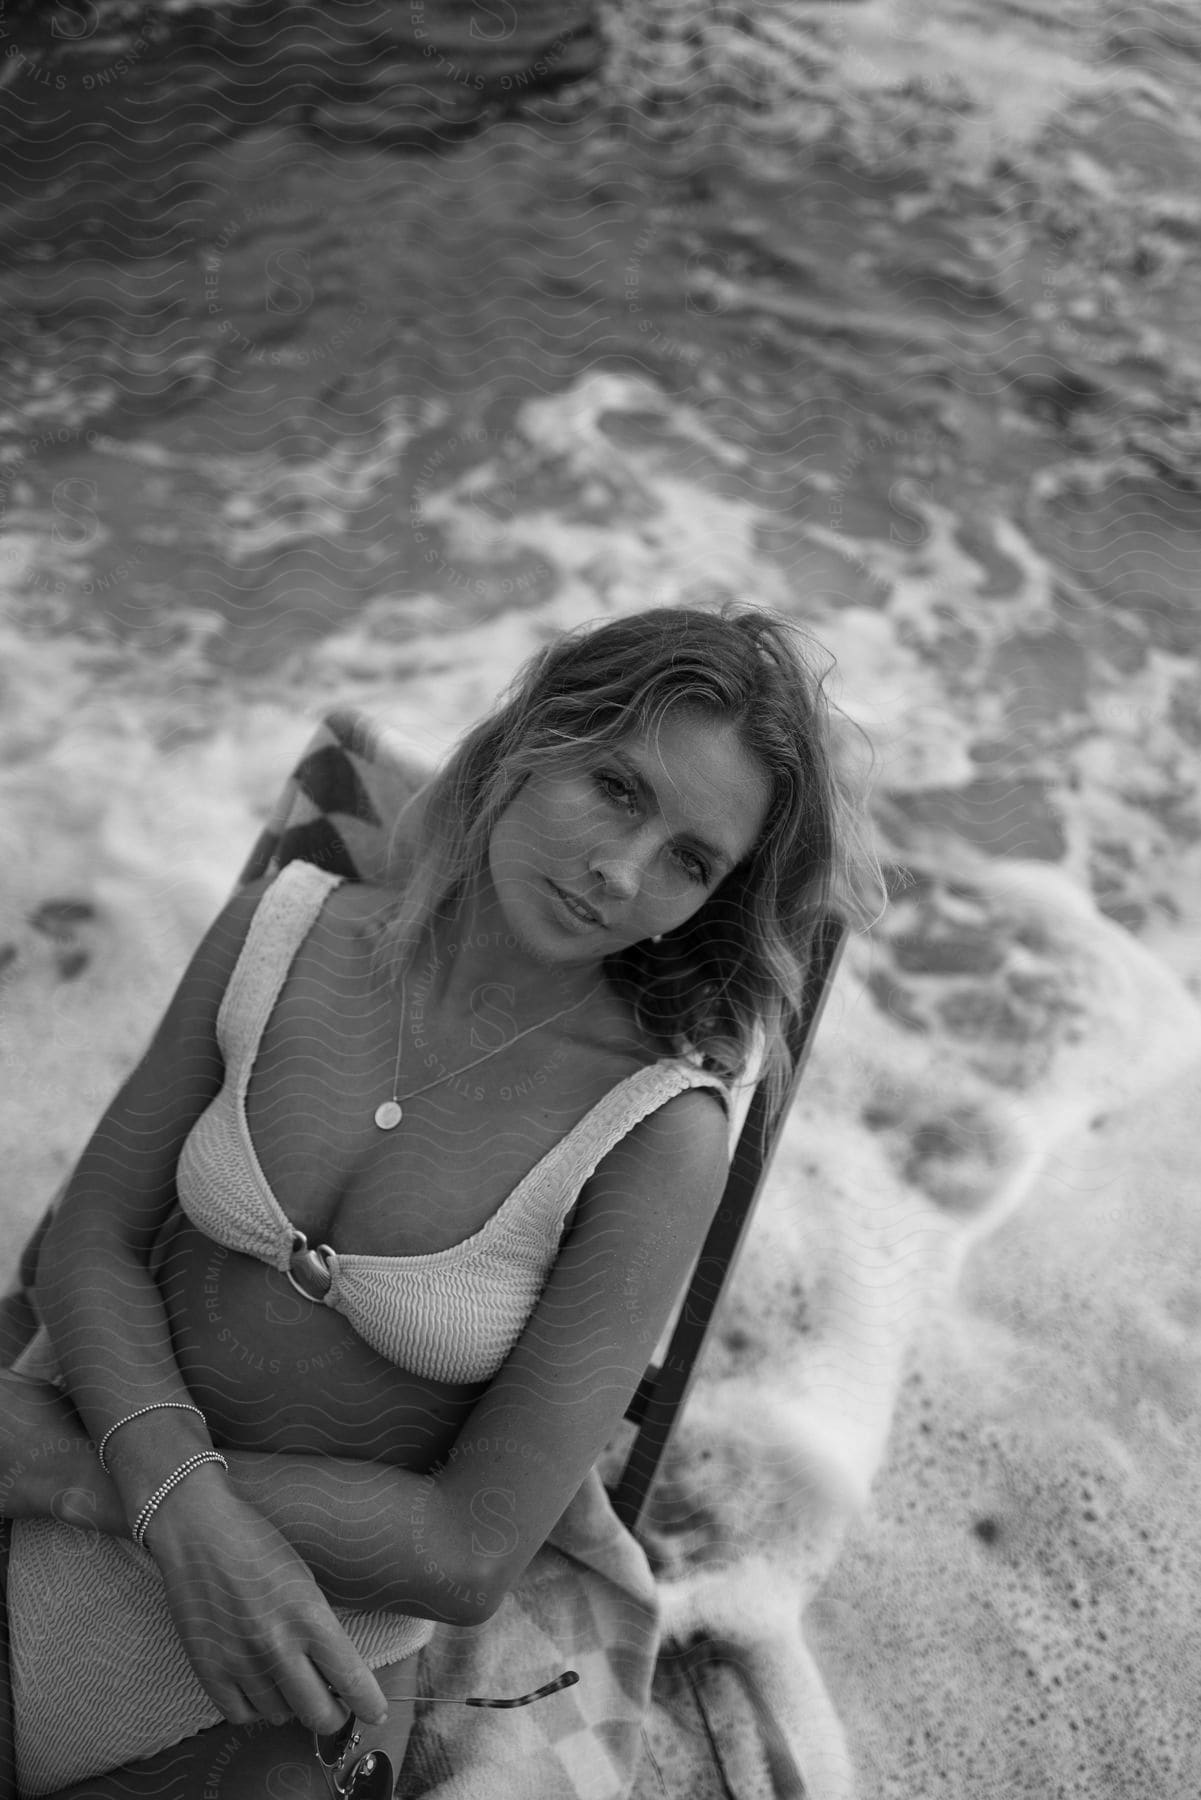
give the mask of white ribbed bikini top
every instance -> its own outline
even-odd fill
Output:
[[[424,1378],[466,1383],[491,1379],[513,1348],[531,1315],[557,1254],[564,1221],[597,1164],[637,1123],[687,1087],[710,1086],[726,1101],[721,1078],[677,1057],[641,1068],[615,1085],[529,1172],[478,1231],[447,1249],[418,1255],[378,1256],[326,1251],[317,1266],[314,1299],[340,1312],[376,1353]],[[263,1032],[294,957],[333,888],[343,879],[301,861],[288,863],[260,901],[218,1015],[217,1036],[226,1063],[223,1089],[196,1122],[181,1151],[177,1173],[179,1206],[196,1227],[217,1242],[288,1272],[298,1235],[267,1183],[250,1138],[244,1099]]]

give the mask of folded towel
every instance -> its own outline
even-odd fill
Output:
[[[439,1627],[421,1654],[416,1722],[403,1770],[403,1794],[426,1800],[626,1800],[642,1754],[642,1732],[659,1645],[659,1613],[656,1589],[645,1554],[614,1513],[596,1469],[578,1491],[548,1540],[493,1617],[480,1627]],[[420,1694],[511,1697],[539,1686],[569,1668],[577,1670],[580,1683],[521,1709],[499,1710],[422,1703]]]

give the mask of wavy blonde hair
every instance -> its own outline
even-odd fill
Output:
[[[750,854],[720,882],[694,915],[656,944],[648,939],[614,953],[603,964],[611,984],[630,1003],[640,1026],[666,1055],[692,1053],[731,1083],[743,1076],[757,1051],[773,1117],[792,1076],[786,1035],[796,1019],[819,925],[829,912],[861,925],[870,912],[862,897],[871,879],[880,886],[879,864],[864,846],[861,806],[832,754],[832,705],[824,690],[834,659],[817,671],[817,646],[799,628],[761,609],[731,604],[718,610],[684,607],[654,609],[567,633],[524,664],[492,712],[466,733],[422,793],[410,880],[381,934],[378,951],[396,979],[408,968],[433,920],[450,918],[463,890],[485,866],[493,828],[526,779],[596,759],[633,736],[652,735],[669,710],[727,722],[769,778],[771,796],[765,823]]]

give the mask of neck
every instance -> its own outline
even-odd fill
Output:
[[[512,1010],[522,1025],[536,1018],[582,1002],[603,982],[603,960],[594,957],[584,961],[553,963],[528,951],[510,930],[486,870],[460,900],[450,921],[436,921],[429,936],[435,963],[429,989],[431,1004],[455,1012],[471,1012],[485,983],[510,989]]]

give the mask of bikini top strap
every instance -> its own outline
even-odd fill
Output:
[[[273,1006],[299,946],[319,914],[331,890],[345,879],[298,859],[288,862],[261,896],[224,996],[217,1017],[217,1037],[226,1062],[254,1055]]]

